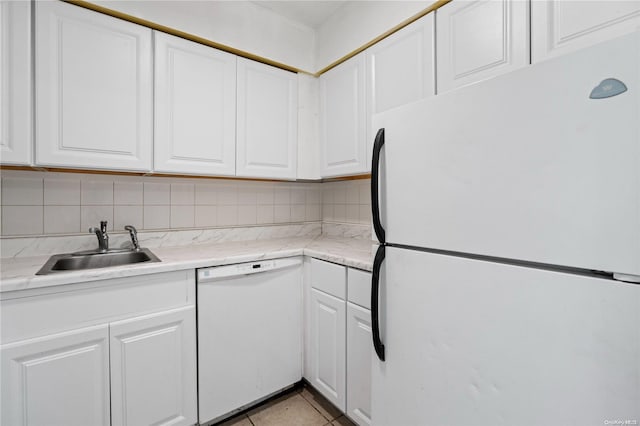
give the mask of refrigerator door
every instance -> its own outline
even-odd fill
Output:
[[[577,52],[374,116],[376,127],[385,129],[385,143],[381,155],[381,215],[388,243],[431,248],[634,275],[640,274],[640,32]],[[601,97],[607,92],[616,96]]]
[[[640,419],[640,285],[388,247],[382,272],[381,309],[382,336],[386,349],[386,362],[373,358],[372,395],[372,424],[382,426],[475,425],[598,425],[607,421]]]

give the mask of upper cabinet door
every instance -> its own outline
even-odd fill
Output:
[[[297,74],[243,58],[238,58],[237,107],[237,125],[236,172],[237,176],[291,179],[295,179],[297,170]]]
[[[371,119],[373,115],[401,105],[416,101],[431,96],[435,95],[434,44],[434,15],[432,12],[366,50],[367,76],[367,170],[370,169],[372,145],[377,129],[372,128]]]
[[[154,32],[155,52],[155,98],[154,171],[206,175],[235,175],[236,56],[222,51],[159,32]]]
[[[361,53],[325,73],[320,77],[321,139],[321,156],[322,162],[321,173],[324,177],[364,173],[370,168],[366,160],[366,132],[365,128],[366,100],[365,68],[366,64],[364,53]]]
[[[36,163],[45,166],[147,171],[151,169],[152,133],[152,57],[150,29],[62,2],[36,2],[35,58],[36,62]]]
[[[26,1],[19,2],[13,1],[0,1],[0,162],[4,164],[30,164],[32,160],[31,89],[31,3]]]
[[[441,93],[465,85],[506,73],[530,63],[529,32],[529,1],[495,0],[454,0],[436,11],[437,69],[437,92]]]
[[[557,56],[638,30],[640,26],[640,1],[621,1],[603,0],[597,1],[539,0],[532,2],[532,62],[536,63],[547,58]]]

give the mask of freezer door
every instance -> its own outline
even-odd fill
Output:
[[[640,275],[640,31],[631,35],[473,85],[446,93],[374,116],[375,127],[385,129],[385,144],[381,154],[381,215],[387,242],[605,271]],[[597,99],[608,89],[613,93],[622,86],[610,82],[613,77],[623,83],[628,90],[613,97]]]
[[[372,424],[378,426],[481,425],[601,425],[618,419],[640,421],[640,285],[387,247],[380,296],[382,335],[386,350],[386,362],[381,362],[373,356],[372,395]]]

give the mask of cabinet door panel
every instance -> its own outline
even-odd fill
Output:
[[[348,295],[347,300],[352,303],[359,305],[369,310],[371,309],[371,295],[372,273],[351,268],[348,268],[347,283],[348,281]]]
[[[347,268],[344,266],[321,260],[312,258],[310,261],[311,269],[311,286],[323,292],[327,293],[340,299],[346,299],[347,293]]]
[[[320,76],[321,131],[322,161],[322,177],[353,174],[366,172],[368,168],[366,161],[365,100],[365,56],[361,53]]]
[[[36,123],[36,162],[41,165],[105,169],[151,170],[152,118],[151,30],[140,26],[62,2],[36,2],[36,105],[38,119]]]
[[[532,1],[532,62],[536,63],[547,58],[557,56],[635,31],[640,27],[640,1],[584,1],[546,0],[546,1]]]
[[[196,375],[195,308],[191,306],[113,323],[110,329],[110,340],[113,425],[140,425],[144,424],[165,425],[191,425],[197,422],[196,405]]]
[[[367,76],[367,157],[366,164],[370,167],[373,140],[377,131],[371,127],[371,116],[398,106],[419,100],[435,94],[434,45],[434,13],[425,16],[408,26],[366,50]]]
[[[371,424],[371,363],[373,355],[371,320],[371,311],[348,302],[347,308],[347,415],[357,423],[362,426]]]
[[[345,411],[345,405],[346,343],[346,302],[315,289],[311,289],[311,349],[313,353],[312,378],[312,385],[330,401],[341,410]]]
[[[30,164],[32,151],[31,108],[31,3],[27,2],[1,1],[0,6],[0,162],[4,164]]]
[[[236,57],[228,53],[155,31],[155,98],[154,171],[194,174],[235,175],[235,170]]]
[[[295,179],[297,159],[297,79],[296,74],[242,58],[238,58],[237,111],[237,154],[236,163],[238,176]]]
[[[493,0],[455,0],[436,11],[437,45],[437,92],[441,93],[468,84],[509,72],[530,63],[529,44],[529,1]]]
[[[63,425],[68,426],[101,425],[110,426],[109,395],[109,380],[108,325],[97,326],[4,345],[0,348],[2,368],[2,424],[15,426],[32,425]]]

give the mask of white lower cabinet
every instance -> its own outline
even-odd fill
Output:
[[[107,324],[96,326],[21,341],[1,346],[0,350],[2,378],[1,392],[2,396],[2,424],[15,426],[32,425],[63,425],[67,426],[98,425],[110,426],[109,363],[109,328]]]
[[[347,363],[346,367],[347,393],[347,399],[346,414],[360,426],[371,424],[371,368],[372,346],[371,311],[349,302],[347,302]]]
[[[366,272],[314,259],[305,260],[305,298],[306,320],[305,331],[305,376],[312,386],[360,426],[371,424],[371,366],[373,354],[371,333],[370,292],[371,274]]]
[[[1,424],[14,426],[53,425],[67,426],[150,425],[191,425],[197,423],[196,388],[195,276],[192,270],[36,289],[1,293],[0,308],[2,339],[0,347],[1,367]]]
[[[346,407],[345,385],[346,365],[346,339],[345,335],[346,311],[345,301],[316,289],[311,288],[311,329],[312,373],[311,384],[341,411],[345,411]]]
[[[191,425],[196,423],[196,390],[194,380],[196,375],[195,354],[195,307],[189,306],[157,314],[153,314],[115,322],[110,325],[111,397],[112,425]]]

